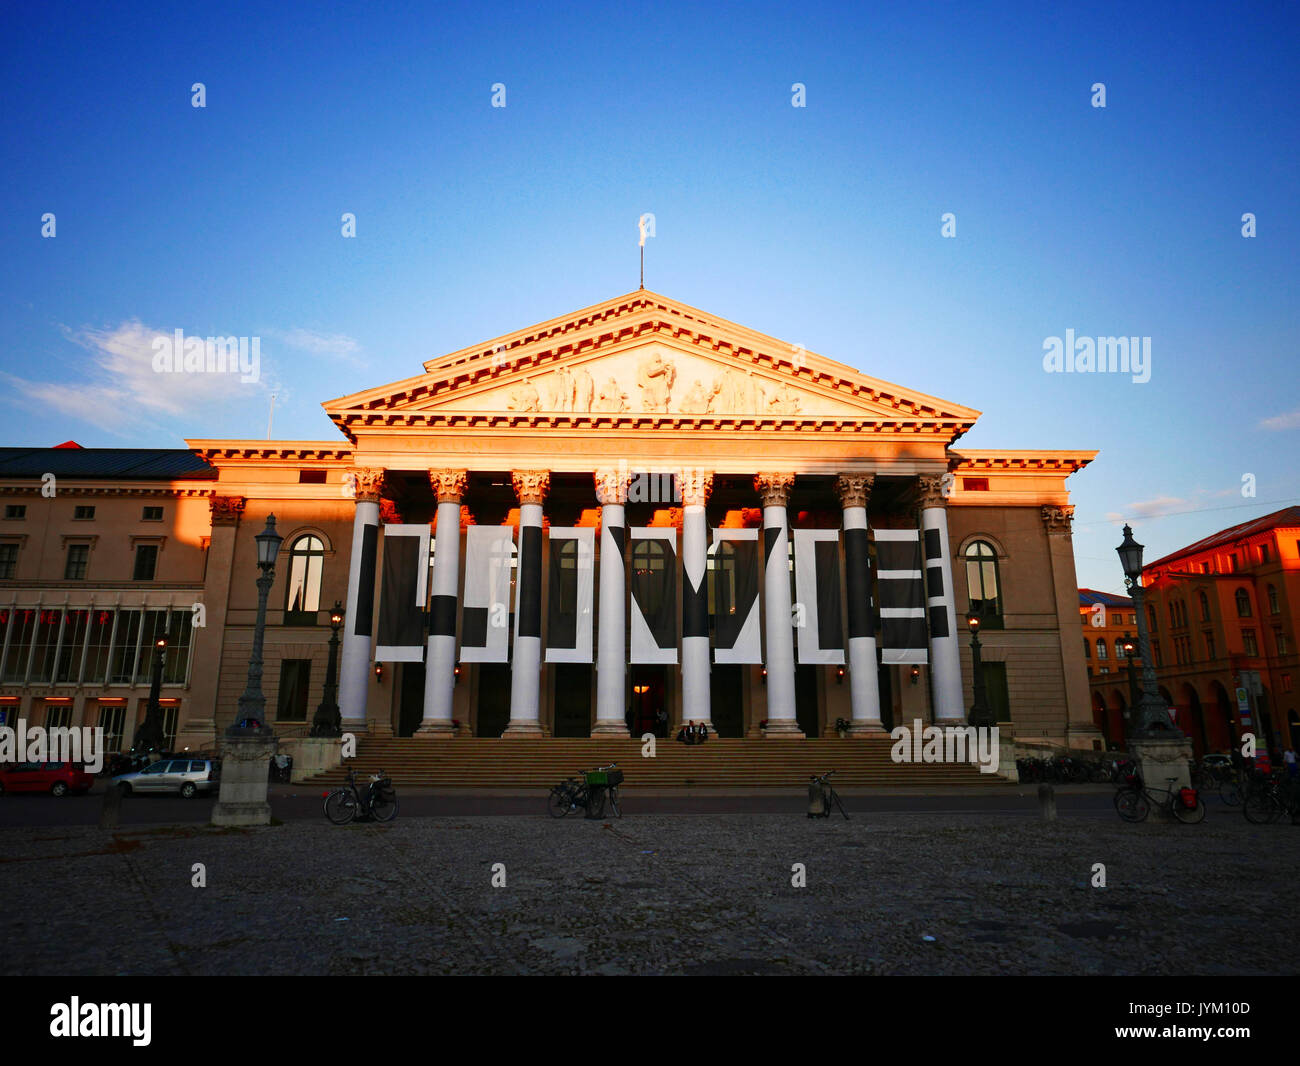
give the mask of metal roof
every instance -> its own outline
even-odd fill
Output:
[[[0,477],[40,479],[46,473],[68,478],[143,480],[214,479],[217,471],[189,449],[71,448],[30,448],[0,447]]]
[[[1079,606],[1092,606],[1099,603],[1110,607],[1132,607],[1133,603],[1132,599],[1125,596],[1103,592],[1091,589],[1079,588]]]
[[[1144,564],[1144,571],[1158,566],[1162,566],[1177,559],[1198,554],[1220,546],[1228,546],[1275,528],[1300,527],[1300,506],[1293,506],[1220,531],[1152,562]]]

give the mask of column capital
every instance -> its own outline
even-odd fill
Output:
[[[673,473],[683,506],[705,506],[711,494],[714,476],[713,471],[697,469],[682,469]]]
[[[630,476],[625,464],[617,468],[603,468],[594,471],[594,480],[597,499],[601,505],[622,505],[626,503]]]
[[[917,475],[917,492],[922,508],[946,507],[950,496],[953,479],[951,474],[944,474],[926,475]]]
[[[791,473],[759,473],[754,476],[754,487],[761,497],[764,507],[773,506],[786,506],[795,483],[795,475]]]
[[[209,498],[211,522],[212,526],[225,525],[235,525],[239,522],[246,505],[246,498],[241,496],[231,496],[215,495]]]
[[[522,470],[512,472],[511,476],[514,489],[521,505],[528,504],[542,504],[550,486],[550,470]]]
[[[836,490],[841,500],[842,508],[859,507],[866,508],[874,483],[875,475],[870,473],[863,474],[840,474],[836,481]]]
[[[1048,534],[1057,534],[1070,535],[1072,528],[1072,520],[1075,509],[1073,505],[1055,506],[1043,505],[1040,510],[1041,519]]]
[[[428,473],[429,481],[437,503],[441,504],[445,502],[459,504],[467,489],[468,475],[468,470],[439,470],[429,469]]]
[[[354,497],[357,502],[378,502],[383,489],[385,470],[382,468],[354,467],[351,472],[354,489]]]

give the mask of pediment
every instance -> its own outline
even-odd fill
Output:
[[[342,428],[346,413],[434,414],[565,415],[611,416],[652,414],[710,419],[824,419],[947,424],[964,433],[980,412],[864,375],[848,366],[643,290],[428,362],[423,375],[331,401],[323,405]]]

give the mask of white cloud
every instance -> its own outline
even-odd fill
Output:
[[[301,328],[295,328],[287,331],[274,330],[269,332],[290,346],[315,354],[324,355],[355,365],[362,365],[364,361],[359,358],[360,346],[355,339],[343,334],[325,334]]]
[[[192,418],[197,409],[227,404],[237,399],[247,402],[251,388],[261,392],[258,384],[241,382],[239,373],[170,373],[154,371],[154,339],[172,338],[172,332],[154,329],[134,320],[106,329],[65,330],[66,335],[91,353],[85,375],[79,380],[44,382],[3,374],[23,403],[79,419],[123,436],[138,435],[140,420],[157,420],[184,415]]]
[[[1136,518],[1152,518],[1184,510],[1190,510],[1192,505],[1186,500],[1181,498],[1162,496],[1150,500],[1133,502],[1127,505],[1127,514],[1116,512],[1108,512],[1106,516],[1109,521],[1116,524]]]
[[[1260,421],[1259,428],[1274,431],[1282,431],[1291,429],[1300,428],[1300,407],[1286,413],[1266,418]]]

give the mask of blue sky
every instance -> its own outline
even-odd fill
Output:
[[[333,439],[320,401],[418,373],[422,360],[637,288],[636,218],[653,212],[657,229],[647,248],[647,287],[882,377],[985,412],[963,446],[1101,449],[1097,462],[1072,479],[1079,583],[1118,590],[1116,515],[1130,518],[1150,557],[1299,499],[1300,392],[1296,383],[1299,10],[1294,3],[1227,5],[951,5],[773,4],[620,6],[448,5],[202,5],[125,11],[55,3],[8,9],[0,56],[2,377],[7,445],[180,446],[183,437],[264,437],[273,389],[276,438]],[[150,338],[180,328],[193,335],[260,336],[264,364],[257,384],[162,379],[149,368]],[[1152,377],[1044,373],[1043,340],[1066,333],[1151,337]],[[340,236],[341,213],[356,214],[357,238]],[[506,85],[506,108],[491,108],[492,84]],[[943,213],[956,214],[956,238],[941,237]],[[204,83],[207,107],[191,107],[192,83]],[[807,107],[791,107],[793,83],[805,84]],[[1106,108],[1090,106],[1095,82],[1106,85]],[[1257,216],[1257,237],[1241,236],[1244,213]],[[55,213],[56,237],[41,237],[45,213]],[[1243,475],[1254,475],[1255,497],[1242,497]]]

